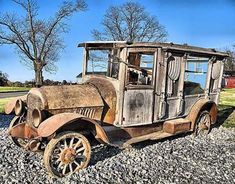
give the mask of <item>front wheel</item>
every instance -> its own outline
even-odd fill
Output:
[[[51,174],[55,176],[62,177],[69,175],[87,166],[90,160],[91,152],[91,147],[89,142],[86,137],[79,133],[73,132],[64,132],[59,134],[49,142],[45,149],[44,156],[44,163],[46,168]]]
[[[198,136],[203,137],[207,136],[210,131],[211,127],[211,117],[210,113],[206,110],[201,112],[200,113],[197,119],[195,128],[194,132],[194,136]]]

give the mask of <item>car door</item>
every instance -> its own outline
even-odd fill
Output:
[[[154,72],[155,72],[154,68],[156,59],[156,52],[152,51],[136,51],[129,48],[128,55],[128,65],[126,73],[126,79],[124,95],[123,112],[123,119],[122,124],[125,126],[132,126],[137,125],[152,124],[153,110],[154,86],[155,77]]]

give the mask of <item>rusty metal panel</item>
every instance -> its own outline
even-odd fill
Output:
[[[9,130],[9,135],[13,136],[11,137],[23,138],[27,139],[34,138],[38,136],[37,131],[36,129],[30,126],[27,123],[23,122],[25,123],[21,123],[13,127]]]
[[[114,120],[115,122],[116,111],[117,95],[114,86],[108,79],[100,77],[94,77],[87,80],[86,83],[91,85],[98,89],[97,91],[99,92],[102,97],[102,98],[104,101],[104,106],[103,110],[102,117],[101,121],[106,123],[113,124]],[[94,100],[96,99],[91,99]]]
[[[185,96],[185,108],[184,106],[185,110],[184,115],[187,115],[192,107],[198,100],[206,98],[205,97],[205,95],[187,95],[189,96]]]
[[[153,89],[130,89],[126,91],[125,92],[123,115],[123,125],[125,126],[138,125],[150,124],[152,123],[153,103]]]
[[[71,85],[69,86],[47,86],[39,88],[33,88],[29,93],[27,99],[27,105],[28,109],[27,116],[27,121],[30,125],[33,119],[32,114],[33,110],[37,108],[41,110],[46,110],[48,115],[52,115],[65,112],[72,113],[78,113],[92,118],[96,120],[101,120],[102,116],[104,103],[100,95],[98,90],[94,86],[90,85]]]
[[[20,99],[24,102],[26,101],[27,95],[23,95],[25,96],[17,97],[14,98],[5,105],[4,108],[6,114],[10,114],[14,112],[14,110],[16,103],[17,100]]]
[[[94,129],[96,134],[95,136],[96,138],[101,140],[105,143],[109,143],[109,140],[103,128],[95,121],[91,119],[86,117],[79,114],[71,113],[60,113],[62,114],[58,114],[47,119],[45,121],[41,123],[37,130],[39,136],[43,137],[47,137],[51,135],[57,131],[58,129],[67,124],[69,125],[69,123],[75,122],[80,129],[87,126],[90,123],[96,127]]]
[[[69,108],[80,107],[103,106],[103,102],[100,95],[98,91],[94,86],[90,85],[66,85],[64,86],[46,86],[41,88],[41,89],[45,95],[46,96],[48,109],[59,109],[68,107]]]
[[[203,98],[205,99],[200,99],[196,102],[195,102],[190,110],[190,111],[186,118],[187,119],[191,121],[191,130],[193,130],[194,129],[197,118],[200,113],[200,111],[204,109],[208,110],[211,118],[211,123],[214,124],[216,122],[217,118],[217,108],[216,103],[208,99]]]
[[[43,102],[42,98],[40,98],[40,97],[37,93],[37,95],[31,92],[28,94],[27,101],[27,117],[26,117],[28,124],[31,124],[32,126],[33,118],[32,113],[34,109],[39,108],[39,109],[43,109],[45,108]]]

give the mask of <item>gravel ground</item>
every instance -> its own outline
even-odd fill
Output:
[[[44,169],[41,155],[26,151],[15,146],[7,136],[7,129],[11,116],[0,115],[0,183],[90,183],[171,183],[235,183],[235,129],[214,128],[209,135],[207,139],[193,139],[190,135],[172,138],[160,141],[156,141],[140,143],[134,146],[134,148],[122,150],[108,146],[100,145],[93,148],[93,153],[91,162],[89,166],[78,173],[66,178],[60,179],[50,178]]]

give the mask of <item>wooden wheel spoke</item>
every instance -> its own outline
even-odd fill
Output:
[[[66,174],[67,164],[65,164],[63,168],[62,173],[64,176]]]
[[[45,166],[49,172],[50,172],[54,175],[61,177],[69,175],[82,168],[86,167],[90,159],[90,154],[91,150],[90,145],[87,139],[82,135],[78,133],[74,132],[63,132],[65,133],[58,134],[57,137],[51,140],[50,141],[47,146],[44,153],[44,160]]]
[[[72,137],[70,141],[69,147],[72,148],[73,147],[74,137]]]
[[[80,138],[79,140],[74,147],[75,151],[76,149],[82,142],[82,140]]]
[[[58,168],[61,168],[63,164],[62,161],[61,161],[58,166]]]
[[[201,120],[201,122],[205,122],[206,118],[206,115],[204,115]]]
[[[73,162],[78,166],[80,166],[80,164],[76,161]]]
[[[65,138],[64,143],[65,148],[68,148],[67,142]]]
[[[211,117],[208,111],[203,111],[200,116],[200,118],[198,122],[197,123],[195,131],[195,135],[207,136],[208,132],[209,133],[211,125]]]
[[[55,163],[61,162],[60,156],[55,162],[57,162]]]
[[[83,147],[79,148],[77,151],[76,149],[76,154],[77,154],[85,150],[85,147]]]
[[[73,172],[72,163],[69,164],[70,173],[72,174]]]

